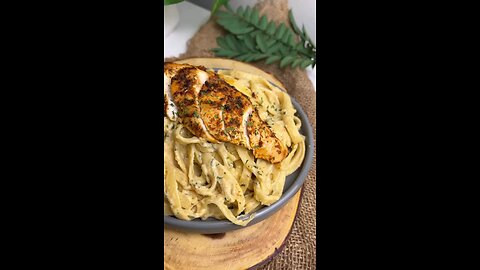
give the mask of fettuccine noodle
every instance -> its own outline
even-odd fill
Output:
[[[283,161],[277,164],[272,164],[262,159],[254,158],[252,151],[244,147],[226,143],[210,143],[202,138],[195,137],[181,124],[164,117],[164,206],[165,214],[184,220],[200,219],[204,220],[211,217],[218,219],[227,219],[237,225],[246,226],[254,217],[254,212],[264,206],[268,206],[279,200],[282,194],[286,178],[301,166],[305,155],[305,137],[299,133],[302,123],[297,116],[289,95],[271,84],[261,77],[238,71],[224,71],[217,71],[226,82],[230,84],[247,96],[258,111],[261,119],[267,123],[275,134],[289,149],[289,154]]]

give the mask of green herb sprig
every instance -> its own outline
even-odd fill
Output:
[[[211,15],[215,14],[217,10],[221,7],[226,5],[229,1],[230,0],[215,0],[212,6]],[[164,0],[164,6],[171,5],[173,5],[185,1],[183,0]]]
[[[215,21],[229,33],[217,38],[218,48],[214,48],[213,51],[217,56],[235,59],[246,62],[264,60],[267,65],[278,61],[281,68],[288,66],[294,68],[299,67],[304,69],[309,66],[315,67],[316,63],[316,48],[310,38],[307,34],[304,26],[300,29],[295,21],[291,9],[289,12],[289,17],[293,30],[282,23],[277,25],[274,21],[269,21],[265,15],[260,17],[257,9],[247,6],[246,8],[240,7],[235,11],[227,4],[225,10],[218,10],[216,13],[217,20]]]
[[[164,6],[176,4],[185,1],[183,0],[164,0]]]

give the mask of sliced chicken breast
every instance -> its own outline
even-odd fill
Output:
[[[257,111],[253,111],[249,120],[247,124],[247,132],[249,136],[251,148],[253,149],[253,153],[256,158],[261,158],[266,160],[272,163],[277,163],[282,161],[288,154],[288,150],[275,135],[265,122],[262,121]]]
[[[226,102],[227,104],[228,97],[227,93],[223,89],[219,87],[218,83],[218,79],[213,73],[209,73],[210,76],[203,86],[199,94],[199,102],[201,110],[201,117],[207,129],[211,135],[221,141],[228,142],[231,140],[230,135],[226,132],[226,128],[224,118],[224,109]]]
[[[173,102],[171,110],[178,108],[178,117],[182,122],[195,136],[204,138],[210,142],[216,143],[220,141],[240,145],[252,150],[255,157],[264,159],[272,163],[277,163],[283,160],[288,154],[288,150],[275,135],[266,123],[262,121],[248,97],[223,80],[215,72],[207,72],[205,68],[173,63],[164,63],[164,80],[171,80],[164,84],[167,93],[163,96],[169,99],[170,95]],[[167,102],[164,106],[167,114],[171,102]]]
[[[178,71],[171,81],[171,90],[174,102],[179,108],[178,115],[182,120],[183,123],[195,136],[205,138],[208,142],[218,143],[219,141],[212,136],[208,131],[200,115],[201,115],[198,98],[200,90],[209,77],[208,73],[194,67],[186,67]]]
[[[246,132],[246,125],[249,115],[253,108],[251,103],[246,96],[227,83],[216,74],[212,72],[208,80],[205,84],[200,93],[201,115],[209,131],[213,136],[222,141],[227,141],[233,144],[240,145],[250,149],[249,137]]]
[[[170,90],[171,84],[171,78],[164,74],[164,113],[170,120],[175,121],[176,121],[178,112],[178,110],[172,98],[171,93],[171,88]]]

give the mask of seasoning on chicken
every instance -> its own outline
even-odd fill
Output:
[[[251,149],[253,149],[253,153],[256,158],[261,158],[266,160],[272,163],[277,163],[282,161],[288,154],[288,149],[282,144],[278,138],[276,138],[273,132],[266,123],[262,121],[257,111],[254,110],[251,115],[250,119],[247,124],[247,130],[250,140]]]
[[[171,90],[174,102],[179,107],[178,116],[181,117],[184,124],[190,131],[198,137],[204,138],[213,143],[218,143],[218,141],[208,132],[202,119],[200,116],[200,108],[198,98],[200,90],[208,78],[208,73],[194,67],[186,67],[177,71],[177,74],[171,79]]]
[[[210,133],[214,137],[221,141],[227,142],[231,141],[230,135],[226,132],[226,128],[224,116],[224,109],[227,102],[228,98],[227,94],[222,88],[218,87],[218,78],[213,74],[209,72],[210,77],[209,78],[202,87],[199,96],[199,102],[201,109],[201,117],[204,122],[207,129]]]
[[[227,83],[216,74],[211,71],[209,79],[202,88],[199,98],[201,106],[201,116],[206,124],[208,129],[212,135],[222,141],[226,141],[236,145],[240,145],[250,149],[249,139],[246,130],[246,123],[253,107],[250,101],[243,94]]]
[[[259,116],[248,97],[226,82],[215,73],[208,71],[203,67],[198,67],[182,64],[164,63],[164,90],[166,99],[172,96],[171,101],[164,103],[166,115],[171,102],[178,110],[178,116],[182,122],[195,136],[203,138],[210,142],[216,143],[220,141],[242,146],[253,151],[254,156],[274,163],[281,162],[288,154],[288,150],[268,126]]]

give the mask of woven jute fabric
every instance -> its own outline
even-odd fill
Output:
[[[316,150],[314,156],[313,163],[303,187],[303,193],[296,219],[290,235],[282,251],[275,256],[271,261],[264,265],[257,268],[264,270],[294,270],[298,269],[301,270],[316,269]],[[276,64],[266,65],[262,62],[249,63],[263,70],[272,74],[284,84],[289,94],[299,102],[306,113],[313,129],[315,146],[316,149],[316,107],[315,90],[305,71],[291,68],[281,69]],[[187,45],[187,52],[176,58],[169,58],[164,61],[170,61],[194,57],[214,57],[211,49],[217,47],[216,38],[226,33],[213,21],[208,21],[190,40]],[[256,7],[258,7],[261,15],[266,15],[268,18],[277,22],[283,22],[289,25],[288,14],[288,0],[264,0],[258,2]]]

